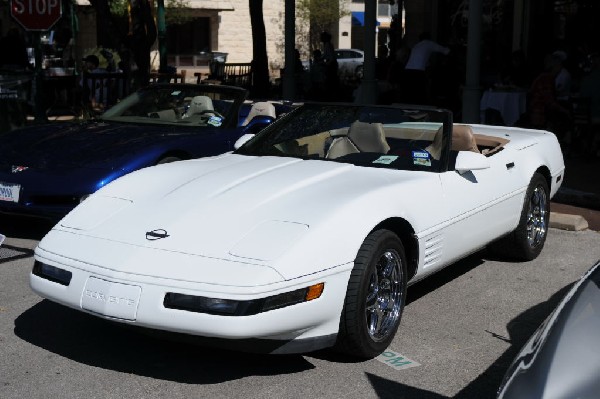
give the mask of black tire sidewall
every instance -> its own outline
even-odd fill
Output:
[[[395,234],[387,230],[378,230],[369,235],[359,250],[351,278],[360,279],[357,290],[353,292],[349,289],[346,298],[343,317],[351,317],[356,318],[352,324],[352,331],[348,331],[348,335],[354,342],[356,349],[354,355],[367,358],[376,356],[383,352],[391,343],[399,326],[404,307],[406,295],[406,255],[401,241]],[[369,288],[370,278],[381,255],[388,250],[394,250],[401,261],[401,298],[400,313],[396,324],[385,339],[381,341],[376,341],[371,338],[368,332],[366,316],[366,298]],[[369,241],[373,239],[374,243]]]
[[[549,190],[547,181],[541,174],[535,173],[532,178],[528,187],[525,198],[518,227],[515,233],[516,242],[522,254],[522,258],[525,260],[531,260],[535,258],[539,255],[543,248],[548,234],[550,211],[549,207],[550,203]],[[541,242],[537,246],[533,247],[528,243],[527,234],[527,228],[529,204],[534,191],[538,186],[541,186],[545,193],[546,198],[545,221],[546,230]]]

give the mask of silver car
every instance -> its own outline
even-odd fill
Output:
[[[335,54],[338,64],[338,70],[341,78],[350,78],[361,79],[363,75],[364,53],[362,50],[352,49],[336,49]]]
[[[575,284],[553,312],[531,337],[510,366],[498,391],[498,399],[575,398],[597,398],[600,392],[600,260]]]

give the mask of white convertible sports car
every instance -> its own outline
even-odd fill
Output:
[[[504,255],[523,260],[533,259],[541,252],[548,230],[550,200],[563,181],[564,163],[555,135],[544,131],[474,125],[453,124],[451,114],[445,110],[330,104],[304,104],[229,154],[150,167],[124,176],[96,192],[64,218],[43,239],[36,250],[30,285],[39,295],[78,310],[117,322],[205,337],[210,341],[275,353],[305,352],[330,346],[356,357],[370,358],[384,351],[393,339],[401,319],[407,286],[490,244]]]

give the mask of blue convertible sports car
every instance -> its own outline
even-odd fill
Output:
[[[178,85],[153,85],[128,96],[97,119],[78,123],[68,122],[31,127],[0,134],[0,213],[22,214],[54,218],[62,217],[89,195],[118,177],[148,166],[185,159],[216,155],[232,150],[237,139],[244,134],[257,132],[276,118],[275,106],[270,103],[245,104],[247,91],[236,87],[182,84]]]

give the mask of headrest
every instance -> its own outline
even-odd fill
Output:
[[[254,117],[259,116],[269,116],[275,119],[276,117],[276,112],[275,108],[273,104],[269,102],[257,102],[252,105],[248,115],[242,124],[242,126],[246,126]]]
[[[472,128],[466,125],[458,125],[453,125],[452,138],[452,150],[457,151],[470,151],[479,153],[476,142],[474,138]]]
[[[366,152],[387,153],[390,148],[385,138],[385,133],[381,123],[369,123],[356,121],[349,127],[348,137],[358,148],[362,152]]]
[[[188,112],[190,115],[194,113],[199,112],[206,110],[214,110],[212,101],[209,97],[205,96],[196,96],[192,98]]]
[[[462,125],[454,124],[452,128],[452,151],[470,151],[479,153],[479,151],[474,138],[472,128],[467,125]],[[431,154],[434,159],[438,160],[440,159],[443,145],[442,138],[443,140],[443,126],[441,126],[436,133],[433,142],[425,149]]]

